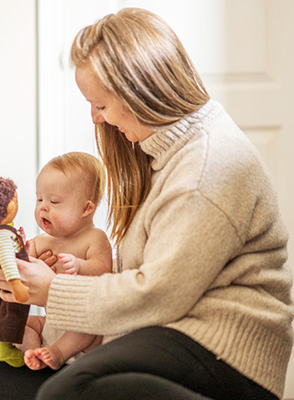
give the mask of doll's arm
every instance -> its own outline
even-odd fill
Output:
[[[29,296],[29,289],[23,285],[20,279],[20,275],[18,269],[15,258],[15,254],[12,243],[10,238],[3,230],[0,234],[0,264],[2,269],[4,273],[5,279],[11,284],[13,293],[17,301],[22,302],[28,301]]]
[[[20,275],[18,269],[15,259],[15,252],[12,244],[11,239],[9,236],[4,234],[4,232],[0,232],[0,264],[5,276],[5,280],[9,281],[13,279],[20,279]]]

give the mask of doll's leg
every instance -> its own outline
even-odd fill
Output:
[[[61,338],[55,342],[52,346],[40,348],[35,350],[35,354],[43,365],[49,366],[51,368],[55,370],[59,369],[65,362],[73,356],[83,351],[87,351],[96,346],[100,345],[102,341],[102,337],[99,336],[67,331],[63,334]]]

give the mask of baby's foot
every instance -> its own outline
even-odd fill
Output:
[[[46,347],[38,349],[38,357],[41,362],[47,366],[55,370],[59,369],[64,363],[65,361],[59,349],[55,346],[50,346],[52,347]]]
[[[25,363],[29,368],[33,370],[37,370],[45,368],[47,366],[40,358],[40,356],[39,351],[42,349],[36,348],[38,349],[24,351],[26,352],[24,354],[24,359]]]

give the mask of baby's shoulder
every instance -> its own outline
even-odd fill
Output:
[[[105,232],[101,229],[96,227],[92,227],[88,232],[87,235],[90,240],[97,241],[105,241],[107,240],[108,242],[108,238]]]

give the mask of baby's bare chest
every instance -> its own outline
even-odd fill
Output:
[[[39,237],[35,238],[35,244],[36,248],[37,256],[38,257],[43,253],[48,250],[52,251],[54,255],[58,256],[58,254],[63,253],[68,253],[73,255],[78,258],[87,259],[87,253],[89,246],[88,242],[87,242],[81,238],[71,239],[69,240],[49,237],[49,236],[42,235]],[[55,265],[57,272],[61,272],[62,270],[59,259]]]

